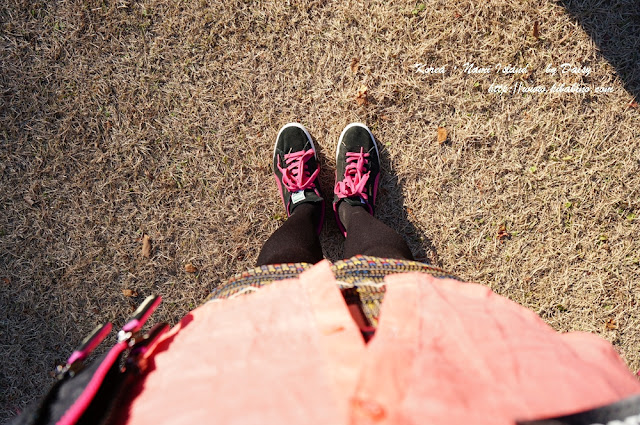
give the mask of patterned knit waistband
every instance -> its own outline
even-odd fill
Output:
[[[347,304],[359,304],[365,316],[372,325],[376,326],[380,308],[385,292],[384,277],[391,274],[414,272],[428,273],[436,277],[458,279],[444,270],[424,263],[408,260],[382,258],[358,255],[354,257],[333,263],[331,269],[345,298]],[[277,281],[296,277],[314,265],[309,263],[289,263],[256,267],[237,274],[214,290],[205,301],[213,301],[231,298],[256,291],[265,286]]]

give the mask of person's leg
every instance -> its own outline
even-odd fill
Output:
[[[318,236],[321,230],[324,219],[324,200],[316,183],[320,169],[314,144],[308,132],[301,124],[289,123],[281,128],[276,138],[273,159],[273,171],[283,203],[289,218],[267,241],[262,248],[257,261],[257,265],[303,262],[316,263],[323,258]]]
[[[392,229],[373,217],[380,172],[379,155],[375,140],[369,129],[364,124],[354,123],[348,125],[341,134],[336,153],[336,184],[334,190],[334,212],[338,226],[345,236],[344,257],[349,258],[358,254],[401,259],[413,259],[412,253],[403,238]]]
[[[258,257],[257,265],[306,262],[314,264],[324,259],[317,231],[317,222],[320,218],[320,207],[316,204],[306,203],[297,207],[285,223],[273,233],[263,246]]]
[[[347,232],[347,236],[344,245],[344,258],[349,258],[358,255],[366,255],[387,258],[414,260],[412,253],[406,242],[397,232],[374,217],[363,206],[354,206],[344,202],[340,204],[338,211],[340,218]]]

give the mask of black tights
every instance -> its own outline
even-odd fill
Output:
[[[298,206],[286,222],[278,229],[272,235],[264,244],[257,260],[257,265],[303,262],[314,264],[322,260],[323,256],[319,238],[316,232],[316,222],[319,210],[319,206],[307,203]],[[341,220],[347,230],[347,237],[345,241],[343,258],[349,258],[359,254],[379,257],[414,260],[414,258],[404,239],[395,231],[368,213],[363,207],[350,205],[344,202],[340,204],[339,212]]]

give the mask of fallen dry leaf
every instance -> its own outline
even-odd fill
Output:
[[[352,73],[356,74],[359,68],[359,59],[354,57],[351,62],[350,67]]]
[[[5,285],[9,285],[10,283],[10,279],[7,277],[3,278],[2,277],[2,281]]]
[[[185,271],[188,273],[196,273],[198,269],[193,265],[193,264],[189,263],[185,265]]]
[[[510,233],[507,232],[505,224],[501,224],[498,230],[497,239],[502,242],[506,239],[508,239],[511,237]]]
[[[446,142],[448,135],[446,128],[442,127],[438,127],[437,132],[437,141],[440,145]]]
[[[135,290],[127,289],[123,289],[122,292],[125,297],[137,297],[138,295],[138,294]]]
[[[35,202],[33,200],[30,196],[26,195],[22,197],[29,206],[33,206]]]
[[[362,106],[367,104],[368,102],[367,93],[368,89],[365,85],[361,85],[358,90],[357,92],[356,99],[355,99],[358,106]]]
[[[606,329],[611,330],[613,330],[618,329],[618,325],[614,319],[612,318],[610,318],[606,320],[605,325]]]
[[[638,108],[638,102],[631,100],[628,104],[628,106],[635,109],[636,108]]]
[[[539,38],[539,22],[536,20],[533,25],[532,32],[533,37],[538,38]]]
[[[151,242],[150,237],[146,234],[144,234],[142,240],[142,255],[147,258],[150,258],[151,254]]]

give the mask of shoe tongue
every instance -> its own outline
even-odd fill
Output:
[[[291,194],[291,200],[293,204],[299,203],[299,202],[304,200],[306,197],[304,191],[305,190],[300,190]]]
[[[318,196],[314,190],[309,189],[305,190],[301,190],[296,192],[291,192],[291,203],[294,205],[305,202],[315,202],[322,201],[322,198]]]
[[[351,197],[343,199],[347,202],[347,203],[353,206],[358,206],[367,204],[366,203],[366,201],[361,197]]]

